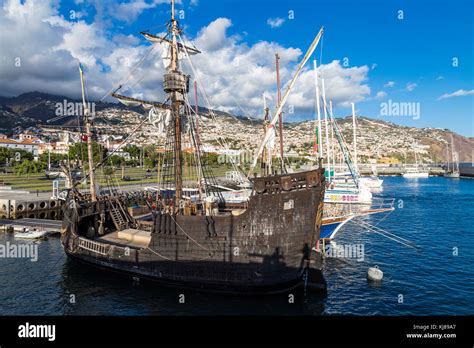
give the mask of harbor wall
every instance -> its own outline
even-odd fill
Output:
[[[461,176],[470,177],[474,177],[474,163],[460,163],[459,167]]]
[[[24,218],[45,219],[61,219],[61,204],[62,202],[56,199],[35,199],[37,200],[29,199],[10,199],[0,198],[0,219],[20,219]]]

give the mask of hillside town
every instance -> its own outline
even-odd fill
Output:
[[[445,149],[450,131],[445,129],[405,127],[366,117],[357,117],[357,137],[358,157],[360,163],[373,163],[394,164],[412,161],[415,150],[424,163],[443,162]],[[118,107],[109,107],[96,112],[94,127],[98,142],[110,153],[130,160],[130,153],[122,150],[128,146],[132,145],[142,148],[154,143],[158,150],[164,146],[165,134],[161,133],[146,120],[147,111],[139,112]],[[233,116],[229,114],[200,113],[199,121],[200,132],[199,137],[204,152],[237,155],[254,150],[263,135],[263,125],[261,120]],[[70,146],[81,141],[81,133],[73,126],[52,125],[45,123],[26,127],[20,125],[12,129],[10,138],[0,132],[0,147],[30,151],[35,158],[45,153],[67,154]],[[284,150],[285,156],[315,158],[315,131],[316,121],[310,120],[296,123],[285,123],[283,128]],[[454,134],[456,147],[460,161],[469,160],[469,148],[473,148],[473,139],[467,138]],[[352,149],[353,130],[351,118],[336,118],[337,124],[349,149]],[[342,153],[337,151],[338,143],[331,131],[328,136],[337,161],[342,161]],[[276,136],[275,156],[279,147],[279,137]],[[322,133],[325,134],[324,121]]]

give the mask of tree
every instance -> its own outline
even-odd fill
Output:
[[[72,161],[75,160],[83,161],[83,166],[88,167],[88,159],[87,142],[79,142],[69,147],[69,157]],[[92,142],[93,162],[96,164],[103,160],[107,154],[107,150],[101,145],[96,142]]]
[[[51,153],[45,152],[40,155],[38,159],[42,166],[46,168],[48,163],[49,157],[50,159],[51,166],[55,167],[59,167],[61,162],[66,159],[67,159],[67,155],[65,154]]]
[[[115,172],[115,168],[113,167],[108,166],[104,166],[103,169],[103,174],[107,176],[113,175]]]
[[[33,155],[31,152],[21,149],[9,149],[4,147],[0,147],[0,165],[15,164],[15,161],[18,165],[18,163],[23,161],[24,160],[33,160]]]
[[[206,165],[213,166],[218,165],[218,160],[219,156],[217,153],[207,152],[209,153],[204,153],[202,159],[203,157],[203,161]]]
[[[40,163],[36,161],[25,160],[21,162],[16,166],[16,171],[17,175],[27,175],[27,179],[29,179],[30,174],[38,173],[41,169],[41,167]]]
[[[109,157],[107,161],[109,165],[116,166],[122,165],[125,161],[126,160],[122,157],[117,155],[113,155]]]
[[[159,155],[157,151],[157,147],[153,145],[149,145],[144,148],[144,156],[145,154],[144,162],[145,168],[146,166],[149,170],[155,167],[158,163]]]
[[[141,150],[138,146],[134,145],[129,145],[123,148],[123,150],[124,152],[128,152],[129,153],[131,158],[134,159],[139,159],[141,151]]]

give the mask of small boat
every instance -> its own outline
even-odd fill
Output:
[[[39,231],[33,230],[35,231],[30,231],[26,230],[25,232],[19,232],[15,233],[15,238],[28,239],[39,239],[47,237],[47,235],[50,233],[47,231]]]
[[[348,205],[342,208],[338,208],[338,204],[325,204],[324,208],[324,212],[320,234],[320,239],[330,240],[335,238],[338,231],[347,223],[355,218],[371,215],[390,212],[394,210],[393,203],[394,205],[394,199],[384,200],[378,202],[377,207],[367,207],[360,205],[359,209],[355,209]]]
[[[373,175],[369,177],[360,177],[360,171],[358,165],[357,145],[356,124],[357,124],[356,119],[357,119],[355,111],[355,104],[351,102],[352,110],[353,132],[353,144],[354,148],[353,152],[354,160],[354,166],[356,170],[358,177],[358,181],[359,185],[371,189],[381,189],[383,182],[383,180],[378,178],[376,174],[376,170],[374,166],[372,168]]]
[[[325,193],[324,200],[325,203],[332,203],[355,204],[370,204],[372,201],[372,195],[369,189],[361,185],[357,188],[347,188],[339,187],[336,185],[332,185],[332,187],[328,188]]]
[[[443,176],[446,178],[458,178],[460,177],[460,173],[458,172],[452,172],[448,173],[444,173]]]
[[[416,149],[414,146],[415,161],[416,163],[415,167],[407,168],[405,173],[401,175],[405,178],[428,178],[429,176],[429,172],[423,168],[420,168],[418,161]]]
[[[333,239],[338,231],[347,223],[354,218],[357,214],[350,214],[342,216],[323,218],[322,223],[320,234],[320,239]]]
[[[376,176],[371,176],[369,177],[363,177],[359,178],[359,180],[360,184],[371,189],[373,188],[377,189],[382,187],[383,181],[383,179],[380,179]]]

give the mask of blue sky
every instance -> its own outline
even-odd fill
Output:
[[[474,81],[473,77],[474,23],[473,18],[474,6],[472,1],[408,0],[380,0],[285,1],[249,0],[193,1],[184,0],[177,5],[177,10],[184,9],[185,18],[180,21],[190,39],[198,38],[204,29],[219,18],[225,18],[230,23],[223,23],[226,38],[220,38],[237,47],[235,52],[250,50],[263,40],[270,48],[272,42],[282,49],[298,48],[300,56],[289,56],[283,76],[289,79],[292,71],[318,31],[321,24],[325,26],[322,54],[320,43],[314,57],[322,57],[322,64],[328,64],[336,60],[343,69],[359,68],[357,75],[345,76],[353,80],[346,88],[361,87],[352,99],[346,94],[338,96],[335,72],[330,90],[337,102],[335,114],[341,116],[349,114],[350,110],[344,101],[356,101],[358,114],[381,119],[409,126],[449,128],[465,136],[474,136]],[[115,41],[116,35],[129,36],[127,44],[130,48],[143,49],[148,45],[139,37],[138,32],[147,29],[155,33],[163,31],[165,22],[169,19],[170,9],[169,4],[152,4],[152,0],[122,1],[76,1],[60,1],[58,8],[51,4],[52,12],[45,11],[46,15],[55,14],[75,24],[81,21],[97,30],[105,39],[103,46]],[[389,101],[396,102],[410,102],[419,103],[421,113],[419,118],[408,116],[380,116],[381,103]],[[95,47],[100,73],[114,72],[114,65],[104,63],[125,43],[106,50]],[[288,115],[288,121],[314,117],[306,102],[294,115]],[[81,57],[68,42],[62,46],[74,58]],[[71,9],[79,14],[80,19],[69,19]],[[234,85],[221,85],[232,86],[229,95],[239,88]],[[268,94],[275,94],[266,84],[262,89],[269,89]],[[289,19],[289,11],[293,11],[295,18]],[[245,104],[245,99],[239,99],[236,103]],[[202,73],[214,74],[211,69]],[[308,98],[309,94],[301,93],[302,97]],[[129,7],[118,7],[123,2]],[[398,18],[402,10],[404,19]],[[458,65],[453,66],[456,57]],[[272,27],[269,22],[278,24]],[[273,69],[270,63],[267,69]],[[216,50],[214,57],[220,53]]]

